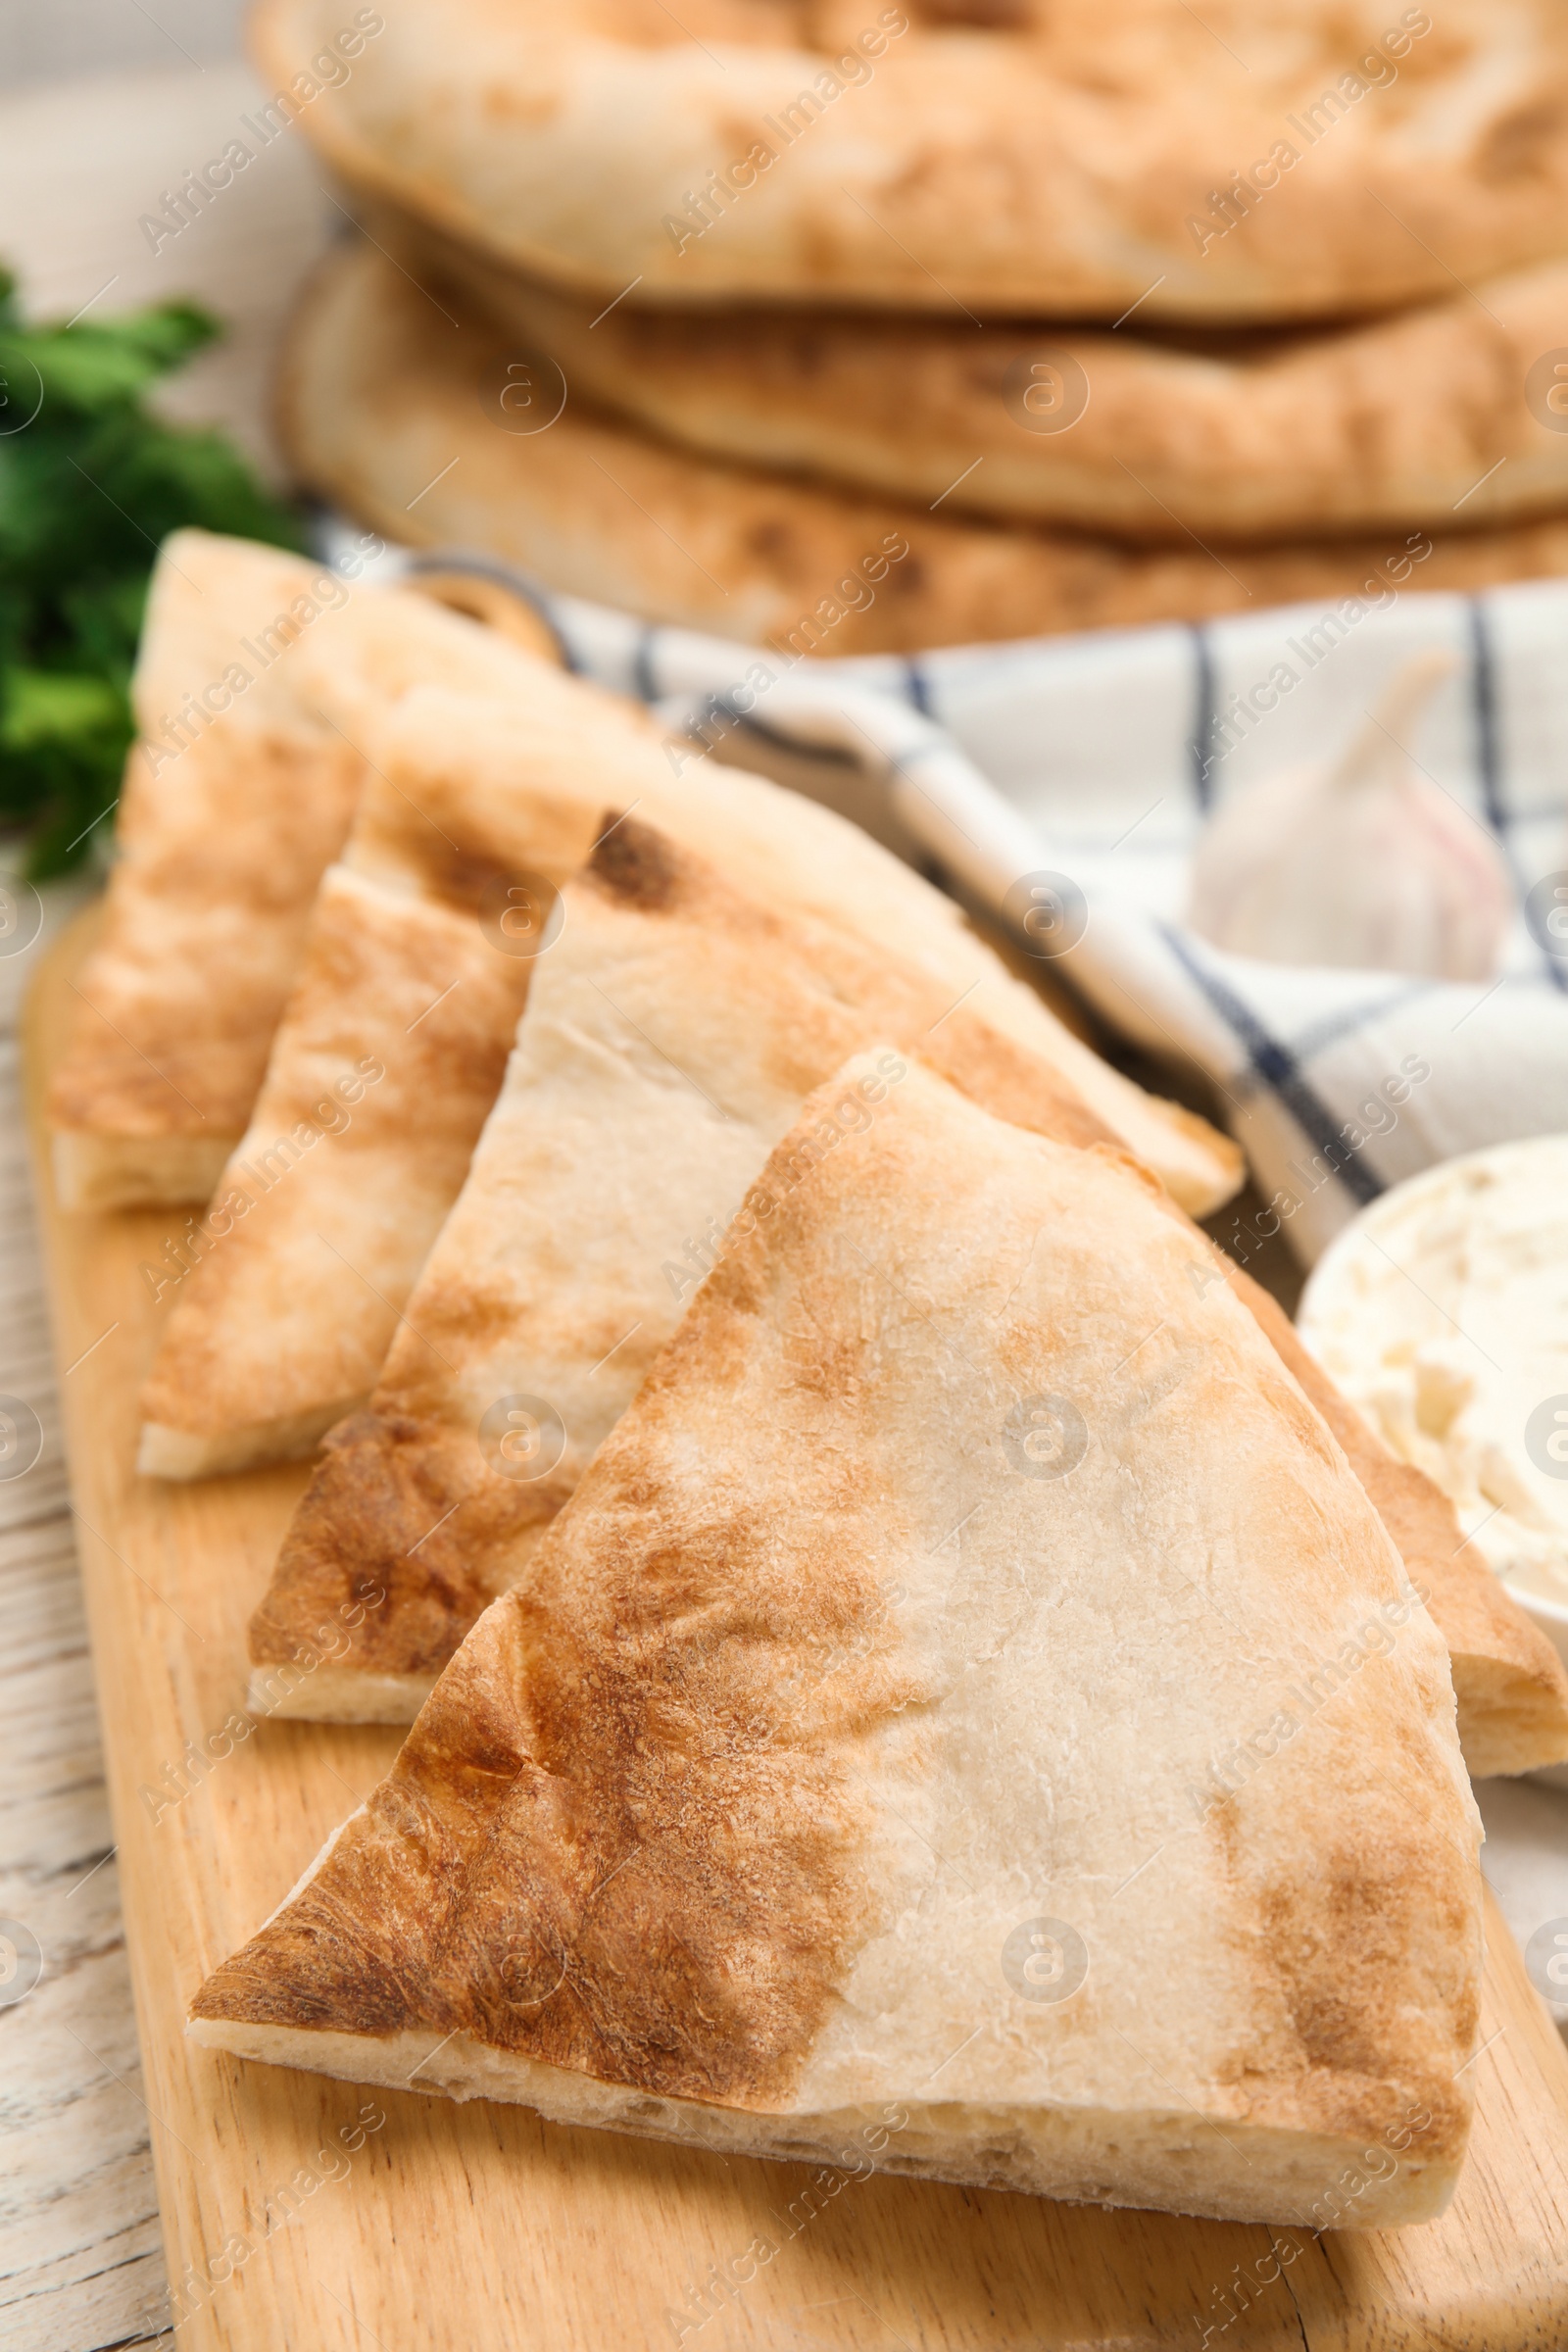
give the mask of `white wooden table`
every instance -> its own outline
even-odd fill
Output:
[[[0,1392],[29,1402],[45,1427],[44,1452],[34,1470],[0,1484],[0,1602],[7,1639],[0,1646],[0,1912],[31,1927],[48,1964],[35,1992],[0,2016],[0,2346],[7,2352],[88,2352],[159,2340],[164,2278],[148,2139],[161,2127],[143,2103],[65,1479],[17,1087],[15,1017],[38,950],[0,959]],[[194,367],[169,399],[178,415],[221,421],[270,466],[265,416],[268,357],[293,285],[340,217],[296,139],[278,140],[203,219],[154,256],[136,222],[181,170],[217,150],[259,93],[242,67],[221,61],[195,68],[175,64],[0,97],[0,251],[21,270],[31,309],[67,318],[95,297],[108,310],[162,296],[195,294],[233,322],[228,342]],[[1486,1868],[1522,1941],[1546,1920],[1568,1914],[1568,1799],[1535,1786],[1493,1783],[1479,1792],[1491,1832]],[[232,0],[167,0],[156,15],[204,56]],[[0,8],[0,64],[22,47],[19,8]],[[86,0],[69,0],[60,24],[85,44]],[[46,939],[80,892],[49,893]]]
[[[0,1488],[0,1916],[22,1920],[42,1944],[47,1966],[35,1991],[15,2007],[0,2006],[0,2338],[4,2352],[82,2352],[156,2341],[165,2325],[164,2267],[148,2137],[160,2128],[144,2104],[78,1585],[18,1091],[16,1012],[43,940],[27,954],[0,957],[0,1394],[23,1397],[44,1423],[45,1448],[35,1468]],[[295,138],[277,141],[201,220],[155,256],[136,224],[182,170],[217,150],[261,93],[242,66],[219,60],[193,71],[179,47],[207,56],[237,14],[231,1],[153,0],[172,43],[153,26],[139,53],[173,60],[109,78],[42,86],[0,98],[0,255],[19,270],[29,311],[68,318],[96,295],[103,311],[192,293],[232,322],[226,344],[198,361],[166,403],[182,417],[220,420],[262,461],[272,464],[265,423],[268,358],[289,293],[338,217]],[[0,63],[36,67],[45,11],[26,0],[0,16]],[[98,26],[79,0],[50,0],[51,36],[90,58]],[[111,54],[123,56],[131,0],[99,11]],[[48,892],[46,939],[82,892]]]

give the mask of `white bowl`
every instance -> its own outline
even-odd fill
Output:
[[[1327,1362],[1347,1347],[1348,1333],[1353,1347],[1353,1267],[1360,1262],[1372,1267],[1375,1252],[1387,1261],[1388,1248],[1413,1209],[1450,1186],[1455,1172],[1484,1171],[1505,1182],[1563,1159],[1568,1138],[1551,1136],[1491,1147],[1440,1164],[1396,1187],[1358,1214],[1335,1237],[1305,1284],[1297,1318],[1300,1336],[1311,1351]],[[1568,1599],[1548,1595],[1523,1577],[1502,1576],[1504,1588],[1551,1642],[1568,1666]],[[1546,1768],[1529,1777],[1568,1788],[1567,1764]],[[1326,1344],[1326,1331],[1332,1325],[1335,1341]]]

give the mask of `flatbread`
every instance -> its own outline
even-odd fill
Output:
[[[402,889],[419,886],[441,830],[511,872],[523,865],[560,885],[578,872],[612,814],[632,812],[714,862],[739,889],[814,916],[914,967],[1051,1067],[1195,1216],[1208,1216],[1240,1188],[1246,1167],[1239,1146],[1185,1107],[1149,1093],[1101,1058],[975,934],[952,900],[851,822],[815,802],[670,741],[639,706],[500,650],[509,666],[505,692],[482,695],[421,685],[366,729],[375,735],[381,775],[363,803],[350,853],[357,863]]]
[[[153,1476],[191,1478],[311,1452],[323,1433],[369,1395],[420,1265],[451,1206],[500,1082],[531,972],[514,918],[546,915],[552,892],[580,865],[615,811],[635,805],[759,895],[804,907],[906,959],[1044,1059],[1185,1198],[1206,1210],[1240,1182],[1240,1153],[1200,1119],[1150,1097],[1102,1063],[965,927],[952,903],[845,819],[760,779],[684,756],[672,762],[658,728],[628,706],[499,643],[491,657],[511,677],[505,700],[420,686],[377,713],[368,698],[360,737],[373,765],[342,862],[324,880],[300,980],[282,1019],[249,1132],[220,1179],[192,1270],[167,1285],[174,1299],[144,1390],[139,1467]]]
[[[365,772],[356,720],[364,705],[429,677],[483,682],[489,634],[415,596],[364,584],[364,552],[350,554],[351,575],[248,542],[183,529],[167,539],[154,571],[132,696],[142,738],[127,764],[102,936],[77,981],[74,1033],[47,1100],[57,1187],[67,1208],[206,1200],[248,1125],[276,1024],[300,960],[317,887],[348,833]]]
[[[251,1628],[251,1709],[261,1715],[410,1722],[484,1606],[526,1577],[537,1546],[666,1340],[771,1147],[799,1115],[801,1101],[870,1036],[933,1065],[982,1107],[1057,1143],[1115,1150],[1113,1135],[1052,1072],[918,973],[800,913],[783,914],[722,882],[708,864],[631,817],[614,828],[565,891],[563,936],[536,975],[504,1083],[460,1195],[412,1295],[369,1405],[332,1431]],[[1336,1435],[1451,1648],[1461,1742],[1472,1773],[1517,1772],[1568,1757],[1568,1672],[1462,1537],[1443,1494],[1394,1461],[1305,1350],[1274,1301],[1190,1227],[1196,1285],[1228,1282]]]
[[[354,748],[301,706],[283,639],[300,631],[288,609],[320,578],[320,567],[266,547],[181,530],[167,541],[155,566],[132,694],[140,730],[161,746],[156,764],[143,742],[130,753],[118,818],[120,856],[109,884],[103,936],[79,976],[74,1034],[47,1100],[57,1186],[68,1208],[205,1200],[247,1121],[321,873],[347,834],[363,769]],[[220,715],[180,716],[204,686],[232,706]],[[232,663],[259,674],[238,698],[221,681]],[[271,627],[278,650],[267,670],[241,645],[259,646]]]
[[[251,1127],[220,1179],[203,1230],[210,1239],[176,1293],[144,1392],[138,1469],[157,1476],[188,1479],[306,1454],[369,1387],[427,1250],[460,1187],[503,1072],[509,1036],[526,992],[526,966],[496,952],[456,893],[403,898],[340,863],[322,879],[300,974],[278,1032]]]
[[[946,512],[1107,532],[1143,544],[1238,541],[1482,526],[1568,508],[1568,437],[1525,397],[1530,369],[1568,333],[1568,264],[1558,262],[1389,318],[1311,331],[1190,342],[1072,326],[976,325],[960,317],[864,318],[836,312],[611,310],[544,286],[386,211],[373,232],[419,279],[489,311],[516,352],[538,351],[557,364],[574,395],[707,457],[799,474]]]
[[[483,551],[525,568],[553,588],[798,656],[914,652],[952,644],[1207,617],[1299,601],[1365,596],[1384,603],[1397,587],[1463,590],[1568,571],[1568,520],[1440,534],[1397,530],[1237,549],[1227,544],[1139,548],[1106,536],[950,517],[949,502],[905,504],[701,457],[567,393],[552,423],[519,433],[512,394],[525,380],[541,416],[557,407],[562,386],[492,328],[453,310],[445,323],[419,289],[373,248],[347,246],[328,255],[305,293],[285,343],[278,400],[279,431],[301,481],[390,533]],[[979,453],[956,455],[950,481]]]
[[[205,2046],[385,2084],[526,2102],[550,2116],[766,2156],[843,2160],[851,2138],[884,2168],[1070,2198],[1311,2227],[1336,2184],[1340,2222],[1376,2229],[1441,2212],[1460,2168],[1473,2094],[1481,1944],[1478,1823],[1459,1759],[1445,1649],[1343,1455],[1249,1315],[1221,1286],[1197,1296],[1190,1241],[1136,1171],[1003,1125],[884,1046],[813,1096],[754,1188],[716,1268],[539,1552],[534,1579],[488,1610],[439,1684],[389,1776],[337,1834],[283,1908],[199,1989],[189,2031]],[[1151,1953],[1182,1957],[1151,1999]]]
[[[1562,14],[1549,0],[1456,0],[1433,13],[1365,0],[1224,0],[1199,11],[1165,0],[1082,9],[1030,0],[943,0],[874,9],[858,0],[760,7],[752,0],[697,0],[673,14],[659,0],[605,0],[566,8],[514,0],[396,0],[369,40],[347,33],[336,0],[265,0],[254,21],[255,57],[268,84],[305,98],[300,126],[321,154],[361,186],[404,202],[458,237],[579,293],[675,304],[752,298],[1116,319],[1135,302],[1159,317],[1236,319],[1323,317],[1406,303],[1562,251],[1568,205],[1568,67]]]
[[[745,1193],[808,1095],[867,1041],[882,1037],[922,1055],[994,1109],[1080,1145],[1115,1140],[1062,1077],[954,1000],[949,987],[820,921],[730,888],[708,863],[631,816],[608,831],[584,873],[564,886],[561,937],[535,974],[505,1080],[456,1202],[414,1289],[370,1402],[332,1432],[251,1628],[251,1703],[257,1714],[409,1723],[483,1607],[524,1574],[533,1552],[671,1332]],[[506,1400],[522,1393],[553,1419],[536,1456],[518,1460]],[[357,1631],[315,1645],[342,1602]]]

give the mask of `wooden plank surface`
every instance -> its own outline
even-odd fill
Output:
[[[23,2007],[0,2007],[0,2342],[8,2352],[74,2352],[151,2341],[165,2313],[163,2252],[107,1799],[100,1763],[97,1714],[60,1435],[55,1374],[33,1227],[15,1015],[27,954],[0,957],[0,1392],[22,1400],[40,1422],[41,1454],[23,1475],[0,1478],[0,1608],[7,1636],[0,1657],[0,1915],[23,1923],[46,1955],[46,1976]]]
[[[28,1922],[49,1956],[47,1978],[16,2012],[1,2007],[0,2341],[6,2352],[88,2352],[153,2342],[165,2316],[163,2254],[145,2107],[75,1553],[65,1489],[16,1068],[15,989],[38,955],[0,955],[0,1391],[24,1398],[44,1424],[45,1455],[25,1478],[0,1482],[0,1592],[8,1638],[0,1668],[0,1914]],[[155,254],[139,218],[188,167],[216,152],[266,93],[238,60],[221,61],[226,26],[237,37],[238,0],[152,0],[152,17],[122,0],[55,0],[53,7],[1,12],[0,173],[4,251],[32,313],[67,318],[88,304],[95,318],[142,302],[195,296],[225,319],[230,332],[159,397],[172,416],[221,424],[275,474],[267,422],[271,348],[296,281],[340,219],[298,133],[277,140],[210,212]],[[73,891],[45,890],[50,919]],[[0,867],[15,858],[15,842],[0,845]]]
[[[37,955],[0,963],[0,1390],[25,1396],[44,1420],[46,1455],[28,1479],[0,1486],[0,1577],[10,1633],[0,1712],[0,1911],[31,1920],[50,1956],[46,1980],[20,2010],[3,2012],[6,2142],[0,2165],[0,2340],[9,2352],[78,2352],[150,2340],[159,2324],[161,2256],[146,2140],[168,2135],[147,2114],[121,1937],[117,1871],[96,1751],[86,1642],[61,1471],[22,1154],[9,986]],[[132,302],[193,292],[233,320],[233,336],[175,385],[168,404],[182,416],[221,422],[268,462],[264,408],[271,343],[293,283],[336,214],[297,138],[279,141],[210,214],[155,256],[138,228],[139,216],[184,166],[215,150],[260,93],[238,65],[185,66],[181,52],[214,55],[203,16],[232,9],[232,0],[186,0],[127,18],[123,0],[76,0],[10,36],[9,56],[33,74],[87,69],[105,78],[25,92],[0,101],[0,178],[9,259],[20,264],[32,306],[67,317],[96,296],[105,314]],[[1486,1859],[1520,1939],[1568,1909],[1568,1799],[1540,1788],[1494,1781],[1477,1789],[1492,1834]],[[1217,2345],[1300,2341],[1278,2284],[1264,2296],[1252,2335],[1238,2323],[1209,2339]],[[822,2342],[813,2318],[780,2321],[789,2296],[772,2303],[758,2341]],[[383,2338],[388,2345],[460,2342],[428,2309]],[[708,2347],[745,2341],[738,2323],[717,2317],[684,2341]],[[922,2340],[890,2307],[881,2343]],[[116,74],[133,37],[144,43],[134,62],[170,69]],[[328,2339],[323,2321],[292,2338],[306,2352]],[[94,1356],[65,1383],[69,1397],[93,1374]],[[325,2314],[342,2279],[323,2273]],[[319,2223],[302,2208],[307,2254]],[[356,2195],[365,2170],[357,2157],[345,2186]],[[1456,2316],[1442,2340],[1464,2342]],[[364,2326],[342,2340],[369,2344]]]
[[[165,1213],[63,1217],[42,1165],[38,1174],[74,1495],[159,2186],[180,2340],[197,2348],[530,2352],[536,2347],[823,2347],[825,2352],[1152,2351],[1210,2342],[1256,2352],[1393,2352],[1443,2345],[1486,2352],[1560,2352],[1568,2332],[1568,2057],[1493,1911],[1475,2136],[1458,2197],[1441,2224],[1379,2235],[1278,2232],[1284,2267],[1266,2230],[1059,2206],[1023,2197],[844,2175],[817,2211],[801,2206],[805,2171],[549,2127],[522,2110],[367,2090],[191,2049],[180,2031],[186,2004],[206,1970],[258,1926],[392,1757],[396,1732],[278,1723],[244,1728],[243,1628],[306,1472],[292,1467],[177,1490],[134,1477],[135,1389],[155,1340],[157,1311],[138,1270],[180,1220]],[[60,1050],[92,912],[52,951],[35,985],[27,1027],[33,1100]],[[1150,1999],[1183,1962],[1153,1955]]]

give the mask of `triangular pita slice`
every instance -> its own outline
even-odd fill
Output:
[[[285,650],[301,628],[289,606],[319,580],[321,568],[272,549],[185,530],[167,541],[154,569],[132,693],[141,739],[127,761],[118,822],[120,856],[109,884],[103,933],[76,983],[78,1002],[70,1049],[51,1085],[48,1103],[57,1188],[68,1208],[205,1200],[246,1124],[323,869],[347,836],[363,769],[354,748],[299,706]],[[276,667],[240,649],[270,644]],[[237,694],[236,664],[251,682]]]
[[[366,798],[351,856],[366,869],[416,884],[429,859],[432,824],[464,840],[474,804],[496,808],[509,859],[533,849],[540,869],[564,881],[587,857],[607,807],[635,813],[718,862],[733,881],[760,897],[818,916],[943,983],[990,1024],[1045,1059],[1194,1215],[1206,1216],[1236,1193],[1245,1171],[1235,1143],[1186,1108],[1144,1090],[1099,1056],[974,933],[954,901],[854,824],[830,809],[668,738],[643,710],[583,681],[495,648],[496,686],[482,694],[420,684],[381,719],[376,758],[397,788]]]
[[[1446,1652],[1379,1521],[1316,1412],[1226,1287],[1194,1288],[1192,1241],[1137,1170],[1000,1123],[891,1048],[872,1049],[812,1098],[750,1193],[717,1265],[540,1549],[531,1580],[491,1606],[436,1687],[389,1776],[338,1832],[279,1912],[200,1988],[190,2031],[205,2045],[363,2081],[526,2102],[550,2116],[767,2155],[838,2160],[851,2135],[885,2167],[1071,2198],[1311,2226],[1337,2187],[1336,2220],[1368,2229],[1431,2217],[1452,2190],[1469,2127],[1481,1954],[1479,1827],[1458,1752]]]
[[[564,889],[561,938],[539,961],[503,1085],[458,1199],[412,1293],[369,1405],[332,1431],[251,1630],[252,1704],[258,1712],[322,1719],[409,1721],[487,1602],[513,1584],[677,1322],[743,1197],[809,1093],[875,1038],[923,1055],[996,1111],[1078,1145],[1115,1139],[1048,1064],[951,1001],[947,987],[824,922],[735,890],[708,863],[634,817],[609,818],[588,868]],[[542,1451],[522,1457],[519,1432],[538,1417],[522,1407],[509,1432],[508,1399],[530,1396],[546,1416]]]
[[[1113,1146],[1115,1139],[1053,1072],[915,970],[806,915],[782,912],[729,886],[704,861],[631,816],[608,831],[585,872],[565,887],[562,937],[540,963],[502,1088],[458,1199],[415,1287],[368,1407],[332,1432],[251,1628],[251,1705],[259,1713],[318,1719],[409,1721],[487,1602],[523,1577],[536,1546],[670,1333],[747,1188],[810,1091],[876,1035],[934,1065],[983,1107],[1060,1144]],[[1446,1498],[1395,1462],[1306,1351],[1274,1301],[1191,1227],[1194,1282],[1228,1281],[1330,1425],[1397,1544],[1452,1652],[1462,1743],[1472,1772],[1521,1771],[1568,1755],[1568,1677],[1548,1644],[1461,1540]]]
[[[607,785],[758,893],[806,907],[907,957],[1051,1063],[1163,1173],[1208,1201],[1235,1187],[1236,1148],[1110,1071],[963,924],[950,902],[846,819],[761,779],[701,761],[619,702],[497,643],[490,658],[510,670],[506,697],[418,688],[378,714],[369,693],[356,717],[374,763],[342,862],[323,882],[301,979],[279,1029],[249,1131],[221,1177],[189,1272],[164,1281],[176,1297],[143,1394],[142,1470],[185,1479],[303,1452],[372,1389],[414,1280],[454,1198],[502,1074],[532,963],[513,948],[539,944],[516,920],[579,866],[603,828]],[[351,1105],[342,1091],[374,1069]]]
[[[74,986],[78,1003],[71,1048],[51,1086],[48,1107],[57,1188],[68,1208],[206,1200],[248,1124],[280,1014],[300,961],[317,887],[347,836],[366,767],[351,713],[365,694],[400,693],[422,678],[480,684],[488,678],[488,632],[439,610],[429,599],[365,585],[363,547],[337,564],[316,564],[257,544],[185,529],[167,540],[154,570],[132,695],[141,738],[127,763],[102,936]]]

